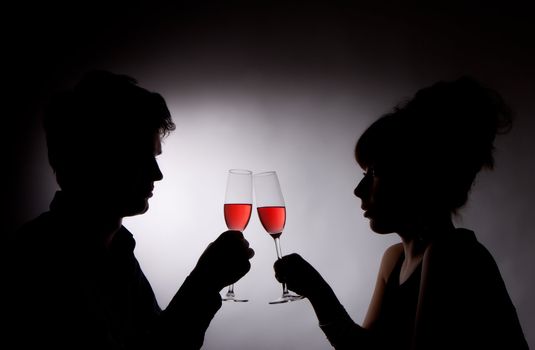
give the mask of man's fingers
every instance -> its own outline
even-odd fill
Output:
[[[224,232],[217,238],[220,239],[228,239],[232,240],[237,239],[244,239],[243,233],[241,231],[233,230],[228,230]]]
[[[255,252],[252,248],[248,248],[247,250],[248,254],[248,259],[251,259],[253,256],[254,258]]]
[[[222,241],[219,243],[223,245],[223,249],[228,250],[230,254],[235,254],[242,255],[250,259],[254,256],[255,252],[250,246],[249,242],[245,239],[242,232],[232,230],[228,230],[221,234],[218,240]]]

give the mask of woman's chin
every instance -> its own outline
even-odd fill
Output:
[[[392,227],[389,226],[391,225],[388,225],[377,220],[370,218],[370,226],[371,230],[378,234],[387,234],[395,232]]]

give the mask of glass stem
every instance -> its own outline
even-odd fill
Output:
[[[276,249],[278,259],[281,259],[282,257],[282,252],[280,243],[280,239],[278,236],[274,238]]]
[[[277,258],[280,259],[282,258],[282,252],[281,247],[280,240],[279,236],[278,236],[274,238],[276,249],[277,254]],[[283,295],[287,295],[289,293],[287,287],[286,283],[282,283],[283,293]]]
[[[232,284],[230,285],[229,286],[227,294],[234,294],[234,284]]]

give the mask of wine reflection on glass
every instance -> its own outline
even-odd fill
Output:
[[[224,207],[224,218],[228,229],[243,232],[249,223],[252,209],[252,171],[243,169],[230,169],[228,173],[225,198]],[[234,284],[230,284],[227,292],[222,299],[223,301],[246,302],[249,300],[237,298],[234,291]]]
[[[271,236],[274,240],[278,259],[282,259],[282,252],[280,242],[280,237],[286,224],[286,208],[278,177],[276,171],[270,171],[261,173],[254,174],[254,184],[257,210],[261,223],[264,228]],[[303,296],[291,293],[287,289],[286,283],[282,283],[282,296],[268,303],[273,304],[278,304],[303,299]]]

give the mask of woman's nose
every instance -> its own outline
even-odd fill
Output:
[[[369,180],[368,182],[367,176],[366,175],[358,184],[355,188],[354,191],[354,195],[357,197],[362,199],[366,194]]]

